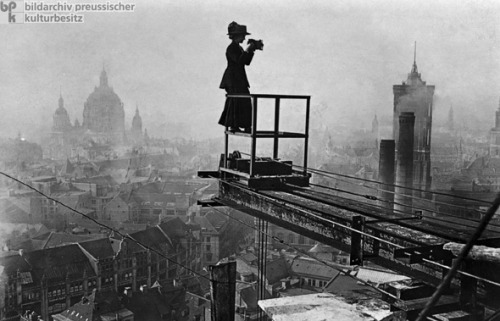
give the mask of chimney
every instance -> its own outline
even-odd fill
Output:
[[[379,170],[379,180],[382,184],[380,186],[379,194],[378,196],[380,200],[379,205],[388,209],[392,209],[394,200],[394,189],[395,167],[395,140],[381,140],[380,145]]]
[[[397,146],[396,184],[401,187],[395,187],[394,201],[395,200],[394,209],[400,211],[407,213],[412,213],[412,190],[408,189],[413,187],[413,158],[414,134],[415,116],[413,112],[402,112],[399,117],[399,138]]]

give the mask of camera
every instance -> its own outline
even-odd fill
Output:
[[[254,50],[263,50],[263,47],[264,45],[262,40],[249,39],[246,44],[253,45]]]

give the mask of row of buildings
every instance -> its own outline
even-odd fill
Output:
[[[68,243],[53,247],[29,251],[21,249],[16,253],[5,253],[0,260],[2,269],[0,287],[0,320],[15,318],[27,311],[35,311],[42,316],[44,320],[49,320],[49,316],[63,311],[80,301],[82,297],[90,294],[95,290],[100,293],[104,292],[123,293],[127,290],[134,292],[154,286],[174,286],[174,279],[178,282],[191,276],[188,269],[201,271],[201,243],[195,237],[195,229],[200,234],[200,227],[185,225],[178,217],[145,230],[125,235],[113,234],[108,237],[93,239],[76,243]]]

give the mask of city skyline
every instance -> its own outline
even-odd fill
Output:
[[[2,48],[0,91],[3,118],[0,124],[0,136],[14,137],[20,129],[30,138],[39,136],[38,131],[47,132],[61,91],[71,120],[83,121],[81,112],[85,98],[98,82],[99,73],[104,64],[115,92],[123,99],[126,117],[125,122],[129,125],[138,104],[146,127],[152,136],[166,136],[162,129],[166,123],[184,123],[185,132],[180,132],[181,137],[217,137],[223,129],[216,123],[223,106],[224,94],[218,87],[225,65],[224,51],[229,42],[226,35],[227,24],[233,20],[246,25],[254,38],[264,40],[264,50],[257,53],[252,65],[247,68],[252,92],[260,93],[307,94],[312,96],[313,107],[324,105],[312,120],[317,128],[343,125],[355,129],[367,128],[375,113],[382,123],[392,115],[392,86],[405,80],[413,61],[413,45],[417,41],[417,63],[423,79],[436,86],[435,103],[435,120],[444,119],[453,103],[457,122],[467,119],[484,124],[498,105],[500,75],[497,57],[500,50],[495,44],[499,26],[500,5],[492,1],[456,3],[448,1],[413,3],[409,1],[383,1],[376,4],[360,1],[341,3],[295,1],[287,5],[282,1],[271,4],[258,1],[250,3],[217,1],[210,4],[198,1],[157,3],[146,1],[137,4],[136,12],[119,14],[87,13],[83,24],[7,25],[0,29],[0,35],[7,45]],[[486,124],[485,131],[493,125]]]

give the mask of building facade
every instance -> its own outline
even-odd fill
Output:
[[[82,296],[91,294],[94,289],[98,292],[110,291],[122,294],[127,287],[136,292],[141,286],[151,287],[157,281],[163,284],[173,284],[175,280],[182,280],[190,273],[183,266],[199,268],[196,262],[198,252],[195,248],[197,244],[184,223],[178,219],[138,232],[130,234],[130,238],[111,237],[64,245],[57,247],[27,252],[20,250],[18,254],[0,257],[0,320],[18,320],[20,315],[24,315],[27,310],[34,311],[46,320],[53,314],[60,313],[80,301]]]

